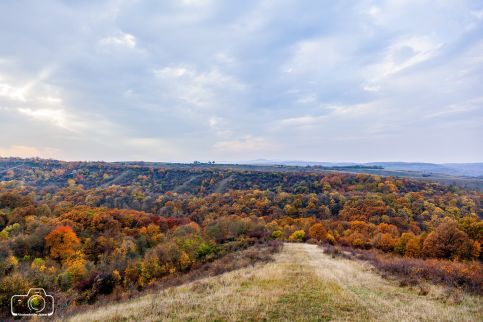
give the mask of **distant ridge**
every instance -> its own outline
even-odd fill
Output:
[[[311,166],[334,167],[359,166],[377,166],[387,170],[417,171],[417,172],[453,175],[454,176],[458,176],[483,177],[483,163],[442,163],[442,164],[418,162],[369,162],[365,163],[347,162],[328,162],[306,161],[298,161],[294,160],[284,161],[279,161],[263,159],[257,159],[244,162],[238,162],[241,164],[264,165],[275,165],[298,166]]]
[[[232,165],[261,166],[317,167],[319,167],[323,170],[372,170],[376,169],[385,170],[386,173],[371,173],[375,174],[390,175],[403,175],[389,172],[405,171],[411,176],[417,172],[424,177],[433,175],[444,175],[456,177],[469,177],[483,179],[483,162],[471,163],[443,163],[439,164],[435,163],[415,162],[368,162],[364,163],[350,162],[333,162],[303,161],[293,160],[281,161],[265,159],[258,159],[246,161],[216,161],[184,163],[156,161],[113,161],[109,162],[101,161],[64,161],[51,159],[31,158],[5,157],[0,156],[0,162],[13,162],[17,166],[22,163],[37,162],[48,162],[53,164],[72,163],[97,163],[116,164],[121,165],[125,164],[150,165],[161,165],[168,166],[172,165],[185,166],[228,166]]]

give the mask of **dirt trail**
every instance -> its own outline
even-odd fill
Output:
[[[131,174],[131,171],[129,170],[123,172],[116,177],[112,179],[106,183],[103,184],[99,187],[101,188],[105,188],[115,184],[120,181],[124,179],[126,177]]]
[[[234,176],[232,175],[231,175],[228,177],[223,179],[219,182],[217,186],[214,190],[215,193],[223,193],[225,189],[225,188],[230,181],[233,180]]]
[[[172,192],[181,193],[195,180],[201,177],[201,175],[192,175],[185,181],[181,184],[177,186],[172,189]]]

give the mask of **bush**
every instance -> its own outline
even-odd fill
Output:
[[[212,245],[209,244],[205,242],[203,242],[197,247],[196,252],[196,257],[199,259],[204,259],[215,253],[216,248]]]
[[[297,230],[290,235],[289,240],[292,241],[299,242],[303,241],[305,237],[305,233],[304,230]]]
[[[56,279],[57,284],[61,290],[65,292],[71,288],[73,284],[74,280],[73,276],[68,272],[67,271],[58,275]]]
[[[273,231],[271,235],[273,239],[281,239],[283,235],[282,231],[278,230],[274,231]]]
[[[332,233],[328,232],[330,233],[327,233],[326,238],[327,242],[331,245],[334,245],[336,241]]]
[[[100,274],[94,279],[93,290],[98,294],[111,294],[115,285],[116,281],[112,275],[110,274]]]
[[[378,269],[383,272],[389,273],[404,279],[419,280],[426,280],[435,283],[441,283],[451,287],[463,287],[478,294],[483,294],[483,264],[479,262],[460,262],[437,259],[421,259],[402,257],[395,255],[381,253],[375,250],[365,251],[357,250],[358,258],[368,261]]]
[[[17,295],[23,294],[27,294],[31,282],[24,277],[18,274],[13,274],[5,277],[0,281],[0,310],[8,310],[9,312],[10,306],[10,299],[12,295],[19,294]]]

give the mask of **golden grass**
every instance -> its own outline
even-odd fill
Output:
[[[69,321],[325,321],[483,321],[481,297],[460,293],[456,299],[444,295],[444,289],[430,285],[428,295],[420,296],[417,289],[399,287],[396,282],[383,279],[366,264],[361,262],[338,258],[334,259],[324,254],[317,246],[304,244],[285,244],[283,251],[275,256],[275,262],[238,270],[184,285],[167,289],[156,294],[145,295],[123,303],[106,305],[71,317]]]
[[[384,279],[368,264],[363,262],[340,258],[334,259],[326,255],[320,256],[320,249],[309,245],[303,246],[310,259],[308,264],[315,267],[320,278],[326,282],[334,282],[342,287],[346,296],[350,297],[363,306],[369,314],[369,320],[378,321],[482,321],[483,317],[482,304],[482,298],[455,290],[456,294],[447,294],[447,289],[433,285],[424,285],[428,292],[426,296],[420,295],[420,287],[399,287],[399,282]]]

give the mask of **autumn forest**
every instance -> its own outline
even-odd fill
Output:
[[[10,158],[0,160],[0,300],[1,314],[6,316],[11,294],[25,294],[30,287],[42,287],[57,296],[56,310],[68,310],[104,299],[122,299],[144,291],[204,272],[211,275],[267,260],[271,252],[277,252],[283,242],[320,244],[335,253],[350,252],[374,263],[376,267],[394,274],[405,274],[481,295],[483,287],[483,270],[481,246],[483,242],[482,192],[413,179],[338,172],[315,171],[305,168],[274,170],[229,168],[212,165],[170,165],[91,162],[64,162],[51,160]]]

